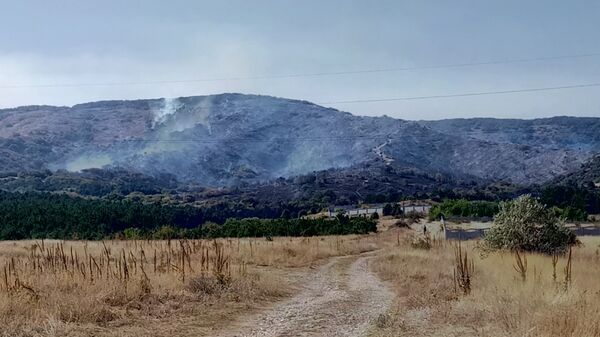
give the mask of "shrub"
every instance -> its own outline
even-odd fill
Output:
[[[424,218],[424,215],[418,212],[414,211],[409,211],[411,212],[407,212],[404,216],[407,220],[408,224],[412,224],[417,223],[422,219]]]
[[[397,220],[394,222],[394,226],[401,228],[410,228],[410,226],[406,221],[402,220]]]
[[[379,219],[379,215],[376,211],[375,213],[372,213],[370,217],[372,220],[376,220]]]
[[[189,281],[187,287],[191,292],[203,294],[210,295],[217,293],[223,290],[223,286],[217,281],[217,279],[211,276],[200,274]]]
[[[127,228],[123,231],[123,235],[125,239],[130,240],[138,240],[143,239],[145,238],[143,233],[141,229],[137,228]]]
[[[552,210],[548,209],[537,200],[529,195],[524,195],[512,201],[500,203],[500,210],[494,220],[494,226],[485,234],[483,247],[490,250],[503,249],[538,252],[550,254],[555,253],[563,253],[571,246],[578,242],[575,234],[565,226],[562,220],[558,218]]]
[[[427,235],[416,235],[418,236],[414,236],[411,242],[411,247],[417,249],[429,250],[432,246],[431,238]]]
[[[170,226],[163,226],[153,232],[153,235],[152,235],[154,239],[163,240],[167,240],[174,239],[178,237],[178,234],[176,229]]]

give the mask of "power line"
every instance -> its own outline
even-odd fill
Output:
[[[370,99],[348,100],[321,102],[316,104],[346,104],[359,103],[380,102],[397,101],[420,100],[444,98],[451,98],[475,96],[493,95],[517,93],[535,92],[582,88],[595,87],[600,86],[600,82],[595,83],[589,83],[569,85],[549,87],[545,87],[529,88],[495,91],[476,92],[452,94],[436,95],[423,96],[401,97],[390,98]]]
[[[457,68],[461,68],[491,65],[525,63],[567,59],[584,58],[600,56],[600,53],[589,53],[585,54],[581,54],[528,58],[497,60],[478,62],[443,64],[408,67],[395,67],[329,72],[302,73],[290,74],[269,75],[247,76],[221,77],[210,78],[188,79],[160,80],[138,81],[108,82],[66,83],[19,84],[14,84],[0,85],[0,89],[19,88],[54,88],[77,87],[112,86],[154,85],[205,82],[233,81],[250,80],[279,79],[292,78],[334,76],[376,73],[397,72],[417,70]]]

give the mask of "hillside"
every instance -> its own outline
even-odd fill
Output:
[[[567,149],[586,152],[594,152],[600,150],[600,118],[568,117],[558,117],[528,120],[512,119],[478,118],[464,119],[451,119],[435,121],[424,121],[420,123],[437,131],[448,134],[505,144],[513,144],[550,149]]]
[[[64,169],[74,171],[90,168],[118,168],[153,176],[172,175],[181,182],[207,186],[235,186],[248,183],[255,184],[334,168],[341,169],[378,161],[396,169],[415,169],[431,174],[439,173],[461,179],[501,180],[524,184],[546,181],[577,168],[595,152],[600,151],[599,127],[600,119],[560,118],[529,121],[513,120],[463,120],[431,122],[415,122],[383,117],[363,117],[301,101],[264,96],[233,94],[129,101],[107,101],[82,104],[69,107],[32,106],[0,110],[0,172],[9,173]]]
[[[551,181],[556,185],[565,185],[578,186],[595,189],[597,188],[600,189],[600,156],[595,156],[590,160],[586,163],[582,164],[580,168],[571,172],[561,175]]]

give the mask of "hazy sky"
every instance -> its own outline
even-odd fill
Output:
[[[595,53],[600,53],[600,1],[460,1],[436,1],[260,0],[219,1],[175,0],[165,1],[85,0],[0,0],[0,107],[36,104],[68,105],[97,100],[188,96],[232,92],[265,94],[320,102],[454,94],[600,82],[600,56],[523,63],[329,76],[148,84],[138,82],[282,75],[451,64]],[[556,91],[440,99],[331,105],[342,110],[365,115],[386,115],[408,119],[429,119],[482,116],[528,118],[559,115],[600,116],[600,87]],[[109,83],[114,85],[91,86],[81,85]],[[136,82],[124,86],[113,83]],[[53,85],[49,87],[34,87],[30,85]]]

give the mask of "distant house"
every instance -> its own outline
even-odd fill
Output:
[[[365,216],[369,216],[374,213],[378,213],[379,215],[383,215],[383,205],[378,204],[376,205],[371,205],[363,207],[353,206],[336,206],[328,208],[328,216],[331,218],[336,216],[338,211],[343,211],[345,215],[350,217]]]
[[[600,188],[600,182],[594,182],[594,185],[596,188]]]
[[[386,204],[370,204],[361,206],[355,205],[333,206],[328,208],[328,217],[332,218],[336,216],[338,212],[343,211],[344,214],[350,217],[365,216],[369,216],[374,213],[378,213],[379,215],[383,215],[383,209]],[[428,214],[432,206],[433,202],[426,200],[418,201],[411,200],[398,202],[398,203],[404,214],[411,213]]]
[[[400,206],[404,214],[413,212],[416,213],[424,214],[428,214],[432,206],[431,202],[427,201],[410,200],[406,201],[402,201],[398,203]]]

